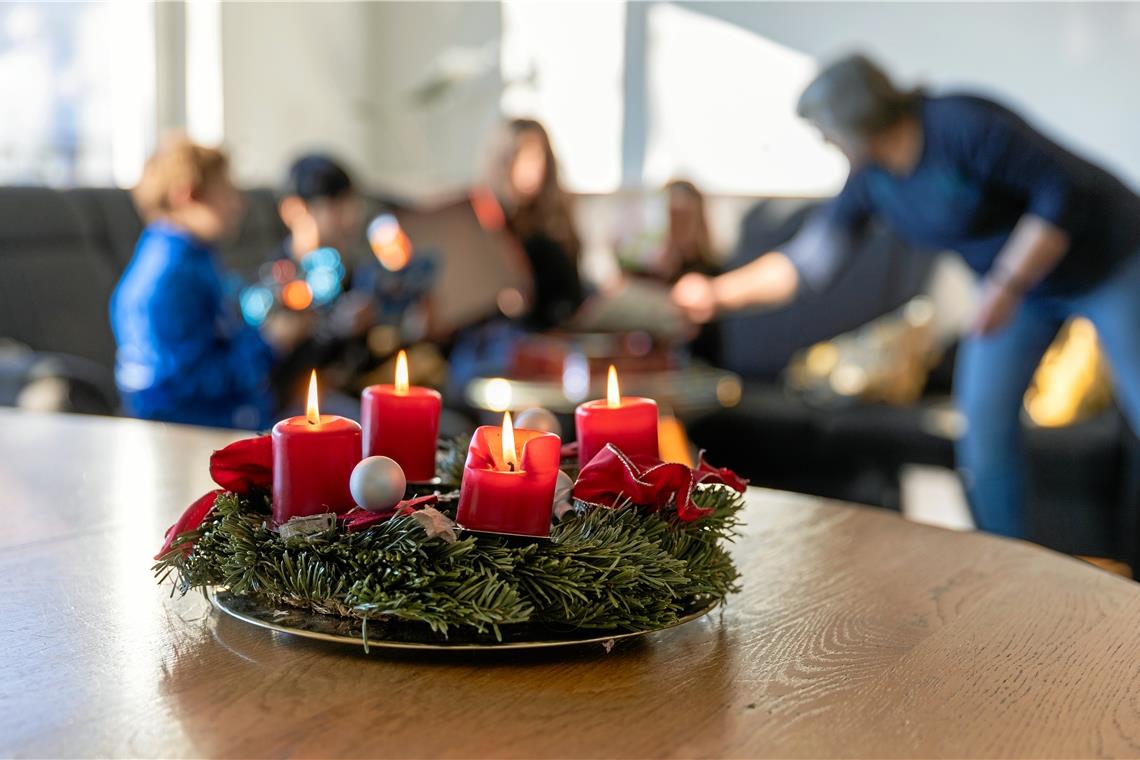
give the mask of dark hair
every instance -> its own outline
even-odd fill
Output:
[[[289,169],[285,182],[281,189],[281,197],[296,196],[307,202],[320,199],[336,199],[354,191],[354,184],[346,169],[332,157],[322,154],[307,154],[295,160]]]
[[[895,85],[885,71],[864,55],[854,54],[841,59],[824,68],[804,91],[797,104],[797,113],[827,133],[836,133],[851,138],[865,138],[880,133],[916,111],[922,92],[916,89],[902,90]]]

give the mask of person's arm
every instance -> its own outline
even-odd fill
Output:
[[[1052,223],[1035,215],[1029,214],[1022,217],[983,281],[979,310],[973,324],[973,331],[984,336],[995,332],[1010,320],[1027,292],[1037,286],[1055,267],[1067,252],[1070,242],[1068,233]]]
[[[799,275],[789,256],[774,250],[739,268],[713,278],[697,273],[686,274],[673,286],[672,299],[693,323],[702,324],[711,320],[718,314],[758,306],[775,307],[791,301],[799,287]]]
[[[974,331],[985,336],[1001,328],[1014,314],[1024,296],[1046,278],[1068,252],[1070,237],[1067,227],[1074,214],[1072,189],[1058,149],[1013,114],[995,109],[981,107],[962,121],[962,136],[958,143],[966,168],[990,184],[1002,187],[1026,199],[1026,209],[984,279],[980,307],[974,323]]]
[[[697,274],[684,275],[675,285],[672,294],[675,303],[692,322],[699,324],[712,320],[717,314],[753,307],[774,308],[789,303],[803,287],[816,292],[824,291],[852,250],[857,231],[871,213],[861,175],[854,175],[837,197],[811,215],[800,231],[778,251],[772,251],[741,267],[712,278]]]

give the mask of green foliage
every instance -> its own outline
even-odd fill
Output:
[[[628,504],[612,510],[582,505],[554,527],[550,541],[527,542],[505,537],[464,534],[454,544],[430,537],[412,517],[398,517],[355,534],[337,530],[285,539],[266,528],[270,505],[264,493],[243,499],[229,493],[219,497],[214,512],[199,530],[187,534],[154,566],[157,576],[173,576],[178,590],[217,585],[267,602],[371,621],[402,621],[422,624],[442,638],[454,632],[501,638],[503,628],[523,624],[551,629],[642,630],[663,626],[736,590],[738,573],[724,546],[734,535],[743,498],[724,487],[700,487],[693,496],[698,504],[715,509],[712,515],[693,522],[680,521],[672,504],[657,513]],[[192,552],[184,552],[185,541],[195,541]]]

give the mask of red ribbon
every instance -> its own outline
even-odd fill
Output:
[[[410,514],[420,508],[438,503],[438,494],[432,494],[411,499],[401,501],[391,509],[379,512],[368,511],[358,507],[346,513],[339,518],[346,531],[350,533],[361,531],[374,525],[382,523],[398,515],[405,515]]]
[[[190,505],[179,518],[165,533],[165,541],[155,559],[160,559],[170,551],[175,540],[180,534],[197,529],[212,510],[218,496],[225,492],[221,489],[216,489],[205,494]],[[194,542],[188,542],[182,545],[183,555],[189,554]]]
[[[691,497],[693,488],[699,483],[726,485],[741,493],[748,483],[728,470],[713,468],[703,461],[696,472],[684,464],[664,461],[649,457],[639,457],[636,462],[611,444],[607,444],[581,471],[572,491],[574,498],[590,503],[611,507],[626,499],[637,505],[659,510],[675,497],[678,515],[682,520],[691,521],[709,515],[713,510],[696,506]]]
[[[734,472],[727,468],[715,468],[706,461],[703,450],[698,453],[698,467],[695,473],[696,484],[721,484],[726,485],[739,493],[743,493],[747,488],[749,481],[740,477]]]
[[[225,490],[243,495],[255,488],[271,489],[273,477],[273,464],[271,436],[263,435],[258,437],[240,440],[214,452],[210,459],[210,474],[214,481]]]
[[[178,535],[198,529],[211,513],[218,496],[227,491],[245,495],[256,488],[271,489],[273,476],[271,435],[263,435],[254,438],[242,439],[214,452],[210,459],[210,473],[213,480],[223,488],[208,492],[190,505],[173,525],[166,531],[164,544],[155,559],[159,559],[169,552]],[[182,545],[184,554],[189,554],[193,546],[193,541]]]

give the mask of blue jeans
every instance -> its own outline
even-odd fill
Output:
[[[992,336],[967,338],[960,349],[955,378],[956,401],[968,425],[957,445],[957,458],[975,521],[980,529],[1016,538],[1025,534],[1026,470],[1020,420],[1023,396],[1040,360],[1067,317],[1085,316],[1094,324],[1112,369],[1117,400],[1133,431],[1140,431],[1140,253],[1123,264],[1106,282],[1076,295],[1028,297],[1010,324]]]

